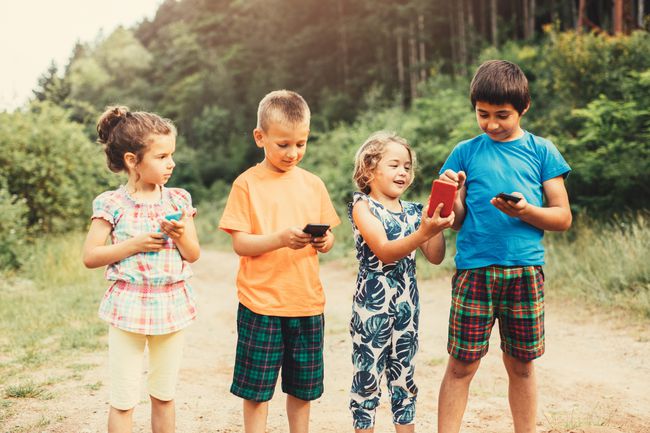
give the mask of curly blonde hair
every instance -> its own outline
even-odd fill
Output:
[[[411,162],[411,173],[409,185],[413,182],[415,174],[416,164],[416,156],[414,151],[405,139],[390,131],[377,131],[369,136],[356,152],[353,179],[360,191],[366,194],[370,193],[370,184],[374,178],[374,171],[385,153],[386,146],[391,143],[399,144],[405,147],[409,154]]]

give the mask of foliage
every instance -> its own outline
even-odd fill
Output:
[[[19,266],[22,260],[24,253],[24,246],[26,235],[26,219],[27,207],[24,199],[10,193],[7,189],[7,180],[0,176],[0,215],[3,215],[0,219],[0,269],[5,268],[15,268]]]
[[[0,163],[7,192],[18,206],[13,214],[18,217],[22,205],[26,206],[26,227],[32,235],[68,231],[79,226],[89,214],[89,205],[95,195],[108,185],[109,175],[104,163],[100,147],[88,141],[80,124],[69,121],[67,112],[48,103],[35,103],[24,110],[11,113],[0,113]]]
[[[548,234],[545,241],[548,262],[545,268],[550,286],[563,294],[579,299],[588,299],[600,305],[620,307],[650,318],[650,269],[647,265],[650,259],[648,247],[650,243],[650,218],[647,212],[641,212],[632,217],[616,217],[606,223],[599,222],[587,217],[579,218],[570,232]]]

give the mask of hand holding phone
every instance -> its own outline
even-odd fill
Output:
[[[330,227],[330,225],[328,224],[308,224],[303,228],[303,232],[310,234],[311,236],[315,238],[324,236],[327,231]]]
[[[164,219],[165,218],[168,221],[180,221],[183,215],[183,211],[182,210],[180,211],[165,215]],[[169,236],[165,234],[163,234],[163,238],[166,240]],[[158,231],[161,231],[160,227]]]
[[[518,203],[521,199],[521,197],[501,192],[496,195],[497,198],[500,198],[506,201],[509,201],[514,203]]]
[[[439,215],[444,218],[450,215],[453,210],[453,207],[457,189],[456,185],[451,183],[440,180],[434,180],[432,183],[432,188],[429,203],[428,212],[428,216],[432,217],[439,203],[443,203],[443,207]]]

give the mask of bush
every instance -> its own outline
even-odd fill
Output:
[[[9,193],[6,187],[6,180],[0,177],[0,220],[0,269],[7,268],[17,268],[21,264],[26,234],[26,216],[28,209],[25,203],[25,200]]]
[[[0,164],[8,193],[27,206],[26,225],[32,235],[67,231],[82,225],[90,214],[92,198],[109,185],[113,178],[106,167],[100,146],[93,144],[84,134],[82,126],[69,120],[67,111],[47,103],[35,103],[24,110],[11,113],[0,113]]]

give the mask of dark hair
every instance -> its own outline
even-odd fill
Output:
[[[177,131],[172,122],[153,113],[143,112],[130,112],[127,106],[111,106],[99,117],[96,127],[98,138],[98,143],[103,144],[107,159],[107,164],[110,170],[117,173],[126,170],[124,162],[124,155],[128,152],[135,154],[139,162],[148,146],[148,141],[151,135],[166,135],[171,134],[176,135]]]
[[[517,111],[521,115],[530,103],[530,96],[528,86],[528,80],[520,67],[513,63],[503,60],[489,60],[480,65],[473,78],[470,85],[470,96],[472,105],[475,109],[477,101],[485,102],[496,105],[500,105],[508,103],[512,104]]]
[[[308,123],[310,119],[310,110],[308,105],[302,96],[295,92],[287,90],[276,90],[265,95],[258,105],[257,128],[267,131],[268,126],[272,122],[287,122],[291,124],[295,124],[304,121]]]

